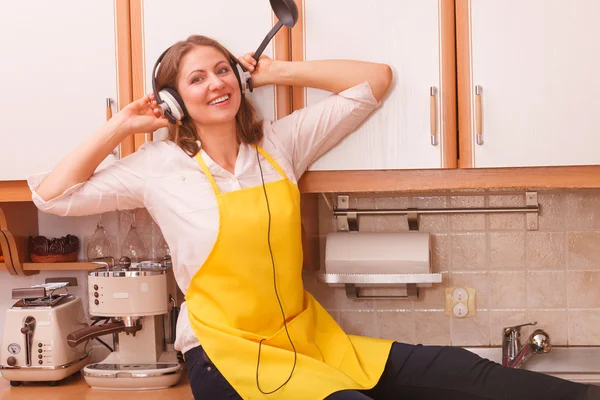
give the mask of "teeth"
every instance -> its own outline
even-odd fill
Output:
[[[212,105],[220,103],[229,99],[229,95],[225,95],[210,102],[209,105]]]

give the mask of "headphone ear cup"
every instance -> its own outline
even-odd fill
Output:
[[[245,94],[246,88],[246,86],[251,93],[253,90],[252,80],[251,77],[251,73],[243,68],[239,62],[235,62],[235,66],[237,70],[241,88],[242,94]]]
[[[164,87],[159,93],[160,98],[167,107],[163,108],[165,115],[169,119],[169,115],[177,121],[181,121],[187,114],[183,101],[179,95],[174,89],[168,87]],[[175,123],[174,120],[170,122]]]

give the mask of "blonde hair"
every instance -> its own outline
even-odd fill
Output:
[[[175,89],[181,61],[185,55],[197,46],[207,46],[218,49],[230,62],[233,69],[238,61],[228,50],[214,39],[199,35],[192,35],[185,40],[177,42],[168,51],[161,62],[156,80],[158,90],[168,87]],[[263,121],[258,119],[254,108],[248,99],[243,95],[236,117],[237,138],[240,143],[255,144],[263,138]],[[191,118],[184,116],[181,125],[168,124],[168,138],[182,148],[188,155],[193,156],[200,151],[199,138]]]

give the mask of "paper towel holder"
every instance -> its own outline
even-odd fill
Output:
[[[350,274],[318,273],[318,281],[332,285],[344,285],[346,297],[351,300],[386,299],[397,299],[416,300],[418,297],[420,287],[431,287],[432,283],[442,283],[442,273],[382,274]],[[359,285],[366,287],[392,287],[405,286],[406,290],[406,295],[393,295],[381,296],[361,295],[359,291]]]
[[[500,207],[496,208],[492,207],[482,208],[455,208],[421,209],[412,208],[402,209],[352,209],[349,207],[350,199],[348,195],[338,195],[336,207],[333,210],[333,214],[337,221],[337,230],[342,232],[347,231],[359,231],[359,226],[358,215],[407,215],[409,231],[419,231],[419,214],[446,214],[469,213],[526,213],[526,227],[528,231],[538,230],[538,222],[539,208],[537,192],[525,192],[526,203],[526,207]]]

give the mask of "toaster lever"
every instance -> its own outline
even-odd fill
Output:
[[[26,362],[27,367],[32,365],[33,340],[33,336],[36,324],[36,319],[32,316],[28,316],[25,320],[22,328],[21,329],[21,333],[24,334],[25,338]]]

